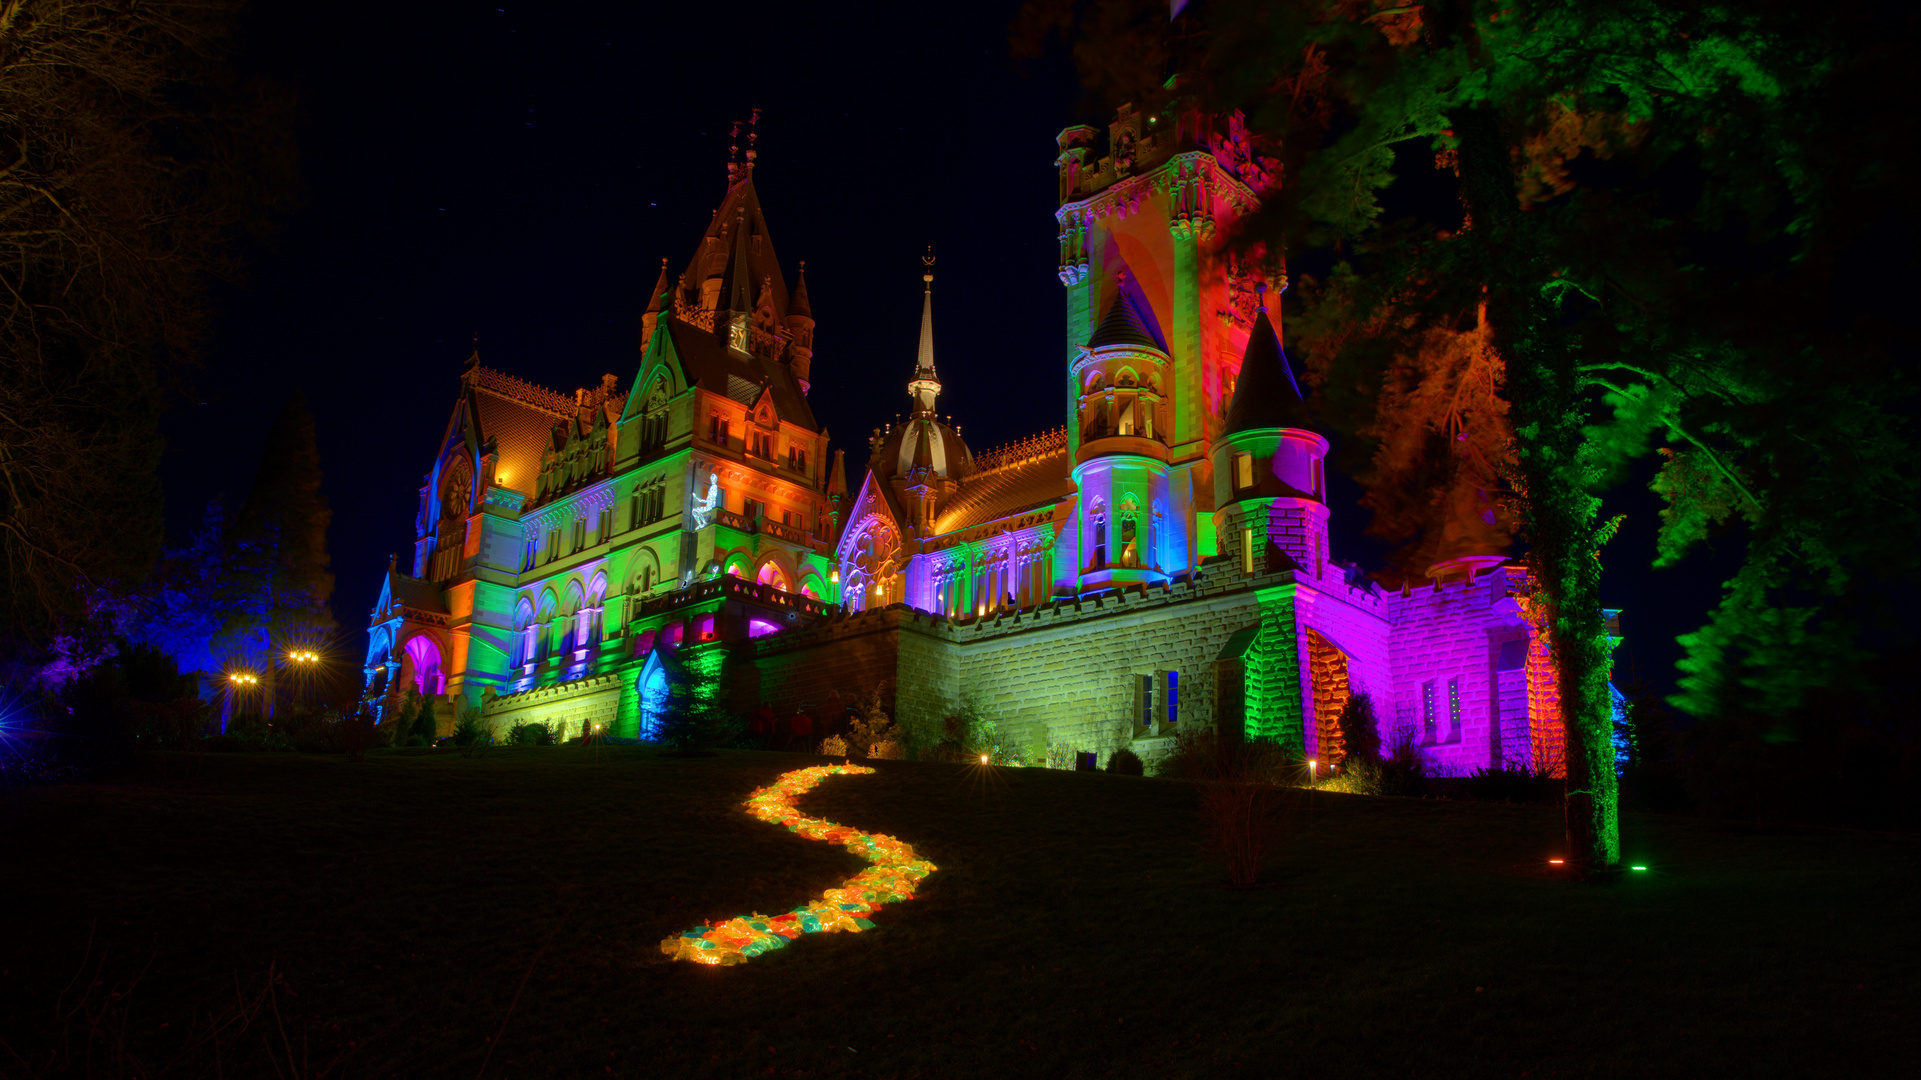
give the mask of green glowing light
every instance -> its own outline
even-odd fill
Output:
[[[1643,865],[1634,865],[1629,868],[1635,871],[1646,871],[1647,867]]]

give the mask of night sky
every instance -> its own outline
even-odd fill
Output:
[[[941,403],[977,452],[1063,423],[1064,301],[1056,273],[1054,135],[1069,123],[1105,123],[1100,103],[1085,96],[1062,48],[1032,62],[1009,59],[1006,34],[1018,2],[861,8],[787,3],[756,12],[740,5],[406,4],[350,15],[321,4],[260,0],[249,19],[246,63],[289,87],[297,101],[303,201],[268,247],[250,252],[245,282],[219,291],[215,330],[193,400],[176,402],[165,422],[169,539],[183,541],[211,497],[243,500],[271,419],[294,389],[308,394],[334,516],[330,535],[342,653],[357,663],[388,554],[409,552],[417,492],[450,416],[461,366],[477,334],[483,364],[567,394],[611,371],[629,390],[638,360],[639,316],[664,256],[678,275],[724,194],[730,123],[761,107],[756,182],[788,283],[804,259],[817,331],[811,402],[858,485],[868,431],[905,410],[919,322],[920,254],[934,247],[936,352],[944,387]],[[1606,602],[1629,609],[1624,666],[1663,683],[1671,678],[1674,634],[1698,626],[1724,574],[1708,557],[1669,572],[1648,571],[1657,504],[1639,481],[1618,500],[1631,519],[1609,552]],[[1336,555],[1376,565],[1353,485],[1331,476]]]

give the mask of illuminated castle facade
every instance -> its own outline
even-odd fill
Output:
[[[388,709],[401,687],[436,695],[444,726],[458,697],[482,703],[497,726],[524,718],[644,737],[659,707],[665,656],[733,658],[726,691],[738,707],[819,714],[864,689],[882,688],[902,725],[929,734],[968,698],[1032,755],[1130,746],[1150,759],[1187,726],[1282,739],[1321,760],[1337,760],[1344,737],[1336,721],[1350,693],[1371,694],[1387,741],[1410,736],[1437,766],[1458,771],[1504,761],[1554,769],[1559,763],[1558,699],[1546,650],[1529,616],[1527,573],[1497,556],[1459,558],[1432,568],[1429,584],[1387,594],[1329,549],[1323,438],[1313,430],[1266,294],[1286,284],[1260,252],[1234,254],[1225,239],[1275,181],[1238,122],[1179,107],[1154,117],[1123,109],[1107,131],[1070,127],[1058,139],[1060,276],[1067,295],[1063,382],[1038,381],[1024,392],[1065,396],[1062,428],[979,455],[939,413],[930,265],[907,419],[873,432],[862,482],[852,491],[806,401],[814,325],[802,277],[790,292],[777,265],[747,164],[735,168],[715,221],[678,279],[663,271],[645,316],[640,363],[628,393],[611,377],[569,399],[471,363],[421,501],[411,573],[393,567],[374,617],[367,667],[369,697]]]

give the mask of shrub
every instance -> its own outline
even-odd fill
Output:
[[[901,732],[885,711],[882,688],[876,687],[854,707],[855,715],[845,739],[846,743],[862,756],[879,757],[888,756],[875,753],[874,747],[884,744],[897,749],[901,741]]]
[[[899,760],[905,758],[905,752],[901,744],[892,740],[882,739],[869,744],[866,756],[870,758]]]
[[[380,734],[378,724],[370,712],[363,710],[338,722],[337,735],[341,748],[346,754],[350,762],[364,761],[365,751],[373,747]]]
[[[1076,754],[1071,745],[1063,743],[1051,743],[1046,744],[1044,760],[1045,767],[1058,770],[1071,770],[1076,768]]]
[[[513,745],[551,746],[556,744],[556,738],[552,729],[546,723],[517,721],[509,731],[508,740]]]
[[[479,743],[484,744],[492,742],[492,726],[484,721],[482,708],[462,701],[456,704],[456,722],[451,738],[453,746],[468,747]]]
[[[1356,759],[1372,764],[1380,761],[1381,743],[1377,717],[1369,695],[1356,692],[1348,698],[1337,720],[1343,737],[1344,747],[1343,766]]]
[[[402,729],[409,733],[408,745],[432,745],[438,737],[437,724],[433,699],[425,695],[421,695],[416,699],[417,707],[410,726]]]
[[[1534,772],[1526,763],[1504,762],[1500,766],[1477,769],[1468,777],[1465,787],[1468,797],[1476,801],[1524,804],[1557,802],[1564,796],[1565,782],[1544,772]]]
[[[1116,750],[1110,755],[1106,768],[1107,772],[1123,775],[1140,776],[1144,775],[1143,761],[1130,749],[1122,748]]]
[[[1378,793],[1384,795],[1408,797],[1418,797],[1424,792],[1427,780],[1426,765],[1410,727],[1397,731],[1389,757],[1380,763]]]
[[[839,736],[829,736],[821,742],[818,753],[825,756],[838,756],[845,757],[849,756],[849,750],[848,743]]]

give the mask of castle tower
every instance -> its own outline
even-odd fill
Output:
[[[1257,574],[1288,568],[1288,563],[1319,577],[1328,559],[1324,461],[1329,443],[1310,429],[1306,406],[1265,306],[1261,303],[1220,437],[1214,442],[1212,475],[1215,526],[1226,548],[1239,552],[1242,573]]]
[[[1080,582],[1087,589],[1165,579],[1169,568],[1189,565],[1185,531],[1171,529],[1166,404],[1163,394],[1172,361],[1165,347],[1144,321],[1134,297],[1123,289],[1082,350],[1072,370],[1078,391],[1073,429],[1078,435],[1073,478],[1080,497]]]
[[[1165,576],[1189,572],[1217,551],[1213,514],[1212,450],[1255,316],[1254,289],[1267,273],[1260,245],[1237,255],[1225,239],[1275,183],[1271,168],[1254,150],[1238,117],[1204,114],[1191,99],[1178,98],[1153,116],[1123,105],[1107,129],[1107,155],[1094,157],[1098,130],[1084,125],[1067,128],[1058,135],[1060,279],[1066,288],[1068,393],[1067,436],[1079,479],[1117,476],[1082,468],[1095,458],[1110,459],[1117,447],[1109,441],[1096,455],[1083,452],[1087,441],[1118,438],[1121,418],[1090,407],[1090,392],[1105,406],[1110,385],[1118,409],[1123,395],[1135,403],[1136,451],[1161,467],[1166,532],[1152,540],[1151,566]],[[1099,500],[1113,519],[1114,499],[1084,487],[1077,513],[1080,575],[1057,582],[1083,588],[1118,579],[1095,570],[1100,531],[1089,517]],[[1115,318],[1139,327],[1144,341],[1108,341],[1101,333]],[[1136,384],[1125,396],[1118,384],[1129,368]],[[1110,539],[1106,563],[1113,564],[1120,549]],[[1089,375],[1116,381],[1090,388]],[[1124,344],[1136,350],[1124,357],[1111,351]],[[1150,471],[1129,466],[1142,484]],[[1136,552],[1142,552],[1136,520]]]

